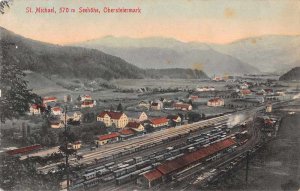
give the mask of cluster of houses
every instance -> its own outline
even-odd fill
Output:
[[[80,122],[82,117],[82,113],[79,111],[72,111],[65,113],[63,108],[61,107],[61,103],[59,103],[57,97],[51,96],[53,97],[44,97],[42,100],[42,104],[31,104],[29,110],[29,115],[40,115],[47,110],[50,112],[51,117],[50,124],[51,128],[61,128],[65,125],[64,124],[65,121],[70,122],[68,121],[76,122]],[[82,96],[82,101],[85,105],[89,105],[85,103],[87,103],[91,100],[92,100],[90,96]],[[63,101],[68,102],[72,100],[73,99],[69,96],[65,96]],[[94,101],[93,104],[94,106]]]
[[[143,108],[147,110],[159,111],[164,109],[165,107],[166,109],[165,105],[169,105],[172,106],[168,109],[180,110],[185,111],[189,111],[193,109],[192,105],[188,103],[186,103],[179,101],[167,100],[162,98],[161,100],[150,101],[144,100],[139,102],[138,105],[139,108]]]
[[[119,131],[104,135],[100,135],[94,142],[98,145],[102,145],[120,140],[124,140],[139,134],[143,134],[145,131],[145,127],[148,126],[152,127],[153,129],[157,129],[165,127],[170,126],[171,123],[175,125],[177,124],[181,124],[182,119],[177,115],[171,115],[167,117],[159,117],[149,118],[145,112],[131,112],[109,111],[102,111],[97,117],[97,121],[103,122],[107,127],[112,126],[120,130]]]

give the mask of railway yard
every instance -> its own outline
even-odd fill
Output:
[[[261,150],[267,142],[277,136],[277,132],[279,128],[281,117],[275,113],[266,113],[266,106],[259,106],[221,115],[197,122],[159,130],[152,133],[142,135],[126,140],[108,144],[89,150],[83,150],[75,155],[69,156],[69,169],[65,168],[63,159],[56,162],[49,163],[43,166],[37,166],[37,171],[40,177],[56,176],[62,173],[63,177],[58,179],[60,190],[143,190],[147,189],[154,190],[196,190],[209,188],[213,185],[218,185],[223,180],[237,171],[245,168],[250,158],[252,158],[257,151]],[[273,102],[273,108],[279,110],[289,104],[289,100],[285,102]],[[264,124],[266,119],[275,121],[269,130]],[[69,189],[67,187],[67,173],[69,177]]]
[[[79,160],[72,158],[70,164],[72,167],[80,165],[83,169],[72,173],[70,190],[84,190],[88,189],[97,190],[114,190],[135,189],[139,190],[148,188],[160,190],[165,190],[171,187],[184,190],[194,188],[200,185],[205,185],[208,178],[200,178],[196,176],[199,171],[208,173],[213,175],[217,173],[216,166],[222,168],[236,160],[246,156],[246,151],[258,147],[260,139],[260,134],[258,129],[254,125],[252,120],[255,113],[263,109],[262,107],[240,111],[239,114],[234,113],[221,116],[191,124],[168,129],[160,131],[123,142],[106,145],[95,150],[84,154],[83,159]],[[41,173],[56,172],[57,163],[38,168]],[[160,172],[160,176],[154,177],[155,180],[147,179],[148,174],[153,174],[161,168],[167,168],[165,174]],[[236,115],[243,116],[238,123],[233,125],[228,122]],[[183,161],[187,160],[185,164],[181,164],[173,166],[170,164],[176,162],[176,159]],[[187,184],[179,184],[183,182],[190,182]],[[226,172],[223,169],[222,173]],[[171,169],[167,169],[171,166]]]

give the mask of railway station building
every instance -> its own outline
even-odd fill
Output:
[[[236,145],[236,143],[233,139],[229,138],[192,152],[184,155],[175,159],[165,162],[158,166],[153,170],[149,172],[144,174],[143,177],[141,177],[139,181],[144,185],[148,187],[152,187],[161,182],[167,182],[170,180],[172,180],[172,176],[181,171],[189,167],[190,166],[203,161],[208,162],[208,160],[212,159],[217,156],[219,157],[223,155],[221,154],[226,152],[234,146]]]

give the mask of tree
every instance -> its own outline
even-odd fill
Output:
[[[23,115],[29,110],[29,104],[34,103],[38,96],[32,93],[27,87],[27,81],[24,80],[25,74],[17,64],[17,60],[13,59],[13,57],[8,56],[8,49],[15,44],[10,44],[6,42],[0,42],[2,47],[3,52],[2,59],[0,74],[0,85],[1,93],[0,106],[0,110],[1,122],[5,122],[6,119],[11,119],[18,116]]]
[[[190,99],[188,102],[188,104],[192,105],[194,107],[192,100]]]
[[[89,113],[84,113],[83,118],[83,122],[88,123],[94,122],[96,118],[94,113],[92,112],[87,112]]]
[[[198,122],[201,118],[200,114],[195,112],[190,112],[187,114],[189,119],[189,123],[196,122]]]
[[[1,0],[0,3],[0,13],[3,14],[5,13],[5,8],[9,8],[11,3],[12,3],[12,0]]]
[[[119,103],[117,107],[117,111],[121,111],[122,112],[123,111],[123,107],[121,103]]]

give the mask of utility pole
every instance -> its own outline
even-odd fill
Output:
[[[67,124],[67,108],[65,105],[65,118],[64,122],[65,130],[65,157],[66,168],[67,182],[67,191],[71,190],[69,189],[70,185],[69,169],[69,154],[68,150],[69,136],[68,138],[69,134],[69,130]]]
[[[248,178],[249,164],[250,156],[250,152],[248,149],[246,159],[246,178],[245,176],[246,186],[248,183]]]

